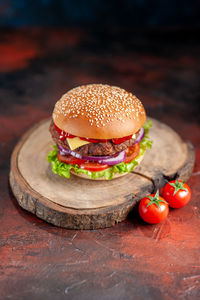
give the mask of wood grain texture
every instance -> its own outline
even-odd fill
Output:
[[[10,184],[19,204],[25,209],[35,214],[40,218],[55,225],[62,227],[76,229],[92,229],[109,227],[125,219],[130,211],[143,196],[164,185],[166,178],[185,177],[189,178],[193,168],[194,160],[194,154],[192,148],[185,144],[173,130],[164,124],[152,119],[153,126],[150,132],[150,137],[153,141],[153,146],[151,150],[147,150],[141,163],[133,172],[122,177],[109,181],[102,181],[86,180],[73,175],[68,180],[52,173],[50,164],[47,163],[46,159],[47,153],[51,150],[52,140],[48,130],[50,120],[45,120],[36,125],[25,134],[19,142],[13,153],[11,161]]]

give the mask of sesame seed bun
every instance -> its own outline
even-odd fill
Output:
[[[70,171],[70,173],[71,173],[76,176],[82,178],[90,180],[101,181],[105,181],[106,179],[105,177],[97,178],[94,179],[89,177],[85,174],[81,173],[83,174],[78,174],[74,171],[73,170],[72,168]],[[115,173],[112,179],[112,180],[123,176],[128,174],[128,172],[120,174],[119,173]]]
[[[124,137],[133,134],[139,130],[146,120],[146,114],[143,106],[139,99],[131,93],[124,90],[118,87],[100,84],[91,84],[74,88],[62,96],[60,100],[57,101],[53,113],[53,120],[56,126],[62,130],[76,136],[99,139],[108,139]]]

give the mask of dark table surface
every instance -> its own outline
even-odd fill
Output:
[[[111,29],[104,32],[96,29],[50,29],[14,30],[0,30],[0,134],[1,138],[0,163],[0,299],[7,299],[107,299],[159,299],[199,299],[200,293],[200,145],[199,101],[200,91],[200,43],[196,41],[200,31],[191,29],[138,31],[129,29]],[[14,146],[23,133],[31,126],[42,119],[50,116],[55,102],[67,90],[78,85],[95,82],[117,85],[133,92],[142,100],[149,116],[156,118],[168,124],[179,133],[184,140],[190,140],[195,147],[196,161],[193,173],[188,182],[192,190],[192,200],[185,208],[170,211],[169,217],[162,223],[157,225],[148,225],[139,219],[136,208],[128,219],[112,228],[90,231],[76,231],[57,228],[41,220],[20,208],[12,194],[8,182],[10,156]]]

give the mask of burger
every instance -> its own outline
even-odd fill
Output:
[[[143,106],[140,100],[131,93],[124,90],[118,87],[101,84],[90,84],[77,87],[69,91],[60,98],[55,105],[49,130],[55,143],[54,149],[48,154],[47,159],[51,164],[53,172],[65,178],[70,178],[70,173],[85,178],[95,180],[110,180],[127,174],[133,171],[143,158],[147,148],[151,148],[152,143],[148,136],[148,132],[151,125],[150,121],[146,122],[146,114]]]

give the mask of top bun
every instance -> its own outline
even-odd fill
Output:
[[[69,91],[61,97],[61,99],[57,101],[53,113],[53,120],[56,126],[62,130],[76,136],[89,138],[102,139],[108,139],[125,137],[135,133],[140,129],[146,120],[146,114],[143,106],[139,99],[138,99],[132,94],[118,87],[101,84],[90,84],[77,87]]]

